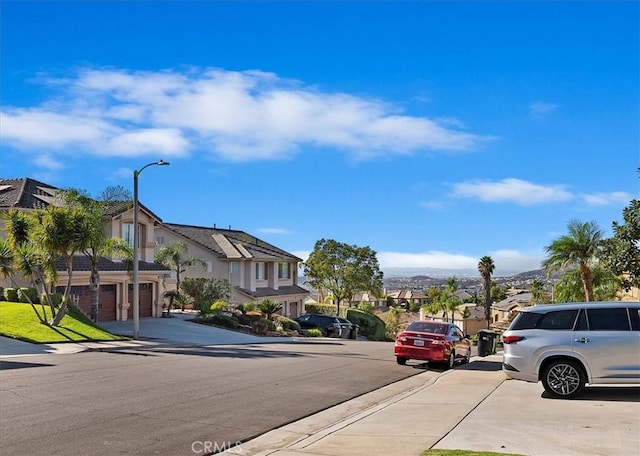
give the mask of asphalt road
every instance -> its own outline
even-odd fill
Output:
[[[340,340],[334,341],[287,344],[249,345],[185,348],[165,347],[143,350],[125,349],[64,355],[48,355],[13,358],[1,361],[0,382],[0,446],[3,454],[56,455],[193,455],[192,446],[204,442],[217,442],[217,446],[246,440],[274,428],[423,371],[417,367],[396,365],[391,343]]]

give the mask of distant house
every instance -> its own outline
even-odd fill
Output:
[[[508,324],[511,312],[524,307],[532,305],[534,302],[532,293],[528,291],[520,290],[518,292],[509,296],[503,300],[493,304],[491,316],[492,320],[491,326],[497,329],[506,329]]]
[[[165,223],[149,209],[140,203],[138,212],[139,236],[139,308],[141,317],[161,316],[163,302],[162,293],[175,288],[175,272],[164,266],[154,263],[153,258],[159,248],[179,240],[186,244],[190,255],[201,258],[207,262],[207,269],[193,267],[184,272],[183,277],[215,277],[229,280],[231,287],[231,301],[235,303],[258,302],[268,298],[283,303],[283,314],[294,317],[304,312],[304,300],[310,293],[297,285],[299,258],[242,231],[230,230]],[[102,321],[132,319],[131,303],[133,292],[131,276],[122,259],[102,257],[99,264],[100,278],[100,306],[98,318]],[[29,211],[45,208],[52,204],[57,204],[56,194],[61,189],[29,178],[16,179],[0,179],[0,213],[14,209]],[[106,234],[110,237],[118,237],[133,245],[133,206],[126,202],[110,204],[104,214]],[[89,266],[86,257],[79,255],[73,259],[72,297],[77,306],[86,313],[90,313],[89,276]],[[58,284],[66,282],[66,270],[60,265],[58,272]],[[0,235],[4,236],[4,222],[0,220]],[[1,286],[10,286],[7,282],[0,282]]]
[[[394,300],[395,305],[409,304],[413,303],[419,305],[428,304],[429,300],[428,296],[422,293],[411,290],[402,290],[390,293],[387,295]]]

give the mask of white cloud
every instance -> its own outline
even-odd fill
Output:
[[[529,112],[531,117],[538,119],[542,119],[557,109],[558,105],[553,103],[543,102],[533,102],[528,105]]]
[[[55,159],[49,154],[43,154],[37,156],[33,161],[34,164],[41,168],[43,168],[52,171],[62,170],[65,166],[61,161]]]
[[[378,252],[377,256],[381,269],[388,268],[427,268],[450,269],[467,269],[477,267],[478,258],[468,256],[460,254],[454,254],[438,251],[431,251],[423,253]]]
[[[514,178],[508,178],[498,182],[488,181],[470,181],[453,184],[453,196],[463,198],[467,198],[476,199],[485,202],[512,202],[522,206],[529,206],[552,203],[564,202],[572,200],[575,197],[561,185],[540,185]]]
[[[166,156],[178,156],[197,150],[231,161],[261,160],[287,158],[307,147],[333,147],[359,159],[368,159],[386,155],[419,153],[426,150],[465,151],[476,149],[490,138],[462,131],[459,124],[451,121],[404,115],[400,108],[373,99],[341,93],[323,92],[299,82],[283,79],[274,74],[258,71],[233,72],[220,69],[148,72],[104,69],[85,69],[66,79],[38,79],[58,93],[35,107],[3,107],[1,139],[4,143],[19,149],[37,149],[52,153],[59,151],[106,155],[133,156],[161,152]]]
[[[631,195],[625,192],[612,192],[608,193],[583,194],[582,197],[586,204],[593,206],[600,206],[618,203],[627,203],[632,199]]]

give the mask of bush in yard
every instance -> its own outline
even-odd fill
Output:
[[[323,335],[322,331],[321,330],[316,328],[313,328],[306,331],[305,334],[308,337],[322,337]]]
[[[321,314],[333,316],[336,316],[337,311],[337,307],[336,305],[316,303],[309,303],[305,305],[305,312],[311,314]]]
[[[24,303],[32,303],[34,304],[39,303],[39,299],[37,290],[32,287],[20,287],[18,290],[18,298],[19,302]]]
[[[260,318],[252,323],[252,329],[255,334],[262,335],[266,335],[267,331],[275,331],[276,327],[274,322],[265,318]]]
[[[293,320],[286,317],[280,315],[276,315],[275,320],[280,323],[285,330],[296,331],[300,332],[301,330],[299,323]]]
[[[4,295],[4,287],[0,286],[0,301],[5,300]]]
[[[257,307],[260,312],[261,312],[265,315],[267,319],[272,320],[274,315],[278,312],[282,310],[283,306],[282,304],[274,300],[266,299],[259,303]]]
[[[359,333],[360,334],[368,338],[369,340],[382,341],[386,340],[386,325],[380,318],[375,315],[364,312],[356,309],[351,308],[347,310],[347,319],[360,326]]]
[[[51,302],[56,308],[59,308],[62,302],[63,295],[54,293],[51,293],[48,295]],[[43,293],[40,297],[40,302],[43,303],[48,304],[47,298],[47,294]]]
[[[19,302],[18,296],[18,292],[17,288],[9,287],[4,289],[4,299],[9,302]]]
[[[209,323],[227,328],[233,329],[237,329],[239,324],[237,319],[233,317],[225,315],[214,315],[206,319],[206,322]]]
[[[211,314],[217,315],[221,315],[226,309],[229,305],[230,304],[225,301],[216,301],[210,306],[209,310]]]
[[[362,311],[367,313],[372,314],[374,313],[374,309],[373,304],[367,301],[361,301],[358,305],[358,309]]]
[[[248,301],[243,304],[244,312],[245,313],[252,312],[256,311],[257,307],[256,303],[251,301]]]

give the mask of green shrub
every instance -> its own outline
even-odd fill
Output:
[[[230,304],[225,301],[215,301],[209,308],[210,313],[216,315],[220,315],[226,310],[229,305]]]
[[[331,304],[309,303],[305,305],[305,312],[312,314],[323,314],[333,316],[337,316],[337,306]],[[340,305],[340,315],[338,316],[345,318],[346,316],[348,307],[345,305]]]
[[[19,302],[18,296],[18,292],[17,288],[9,287],[4,289],[4,299],[9,302]]]
[[[252,329],[255,334],[262,335],[266,335],[267,331],[275,331],[276,329],[274,322],[265,318],[260,318],[252,323]]]
[[[34,304],[39,303],[39,299],[37,290],[32,287],[20,287],[18,290],[18,298],[19,302],[24,303],[32,303]]]
[[[207,318],[205,321],[212,324],[227,328],[234,329],[238,329],[239,323],[237,319],[233,317],[225,315],[214,315],[214,316]]]
[[[360,326],[359,333],[360,334],[368,338],[369,340],[382,341],[386,340],[386,327],[384,322],[380,318],[375,315],[367,313],[357,309],[351,308],[347,310],[347,319]]]
[[[309,337],[322,337],[323,335],[322,331],[321,330],[316,328],[311,328],[313,329],[308,329],[305,333],[306,336]]]
[[[415,313],[419,313],[421,306],[422,305],[417,302],[412,301],[412,302],[409,303],[408,308],[409,312]]]
[[[59,294],[51,293],[50,295],[49,293],[49,298],[54,306],[57,308],[59,308],[62,302],[63,295]],[[48,294],[44,293],[40,296],[40,302],[48,305],[49,302],[47,300],[47,295]]]
[[[275,315],[275,320],[280,323],[285,330],[297,331],[300,332],[301,328],[298,322],[295,321],[284,316],[279,315]]]
[[[4,287],[0,286],[0,301],[5,300],[4,295]]]
[[[274,300],[269,299],[265,299],[260,303],[258,304],[257,309],[265,315],[267,319],[272,320],[274,315],[275,314],[282,310],[283,306],[282,304]]]
[[[367,301],[361,301],[358,306],[358,309],[364,312],[371,314],[373,314],[374,309],[373,304]]]
[[[245,312],[252,312],[256,310],[257,308],[256,302],[248,301],[243,304],[244,313]]]

